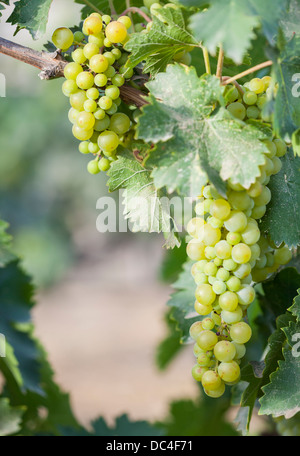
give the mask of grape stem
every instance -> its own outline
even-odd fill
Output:
[[[108,0],[110,9],[111,11],[111,15],[113,16],[117,14],[114,6],[113,0]]]
[[[129,17],[131,20],[131,25],[133,32],[137,31],[135,29],[135,27],[133,19],[133,15],[131,11],[129,11]],[[131,7],[130,0],[126,0],[126,9],[130,8]]]
[[[131,12],[134,13],[138,14],[145,19],[147,23],[151,22],[151,20],[140,8],[134,7],[128,7],[120,16],[126,15],[126,14]]]
[[[236,80],[260,70],[266,67],[271,66],[273,62],[270,60],[269,60],[262,63],[248,69],[228,79],[224,82],[223,81],[223,85],[226,85],[231,83]]]
[[[12,42],[0,37],[0,54],[6,55],[30,65],[35,67],[41,70],[39,77],[43,80],[49,80],[62,77],[64,76],[64,68],[68,62],[63,57],[58,51],[51,53],[37,51]],[[130,105],[135,105],[140,108],[148,102],[144,99],[145,94],[140,90],[139,90],[126,84],[120,88],[121,97],[124,102]]]
[[[222,46],[220,46],[218,57],[217,67],[216,72],[216,77],[218,77],[222,83],[222,74],[223,68],[224,56],[224,52]]]
[[[233,82],[232,80],[232,84],[236,87],[242,97],[244,95],[245,91],[239,83],[236,83],[238,82],[234,80]],[[231,78],[228,76],[223,76],[222,79],[222,85],[226,85],[224,84]]]
[[[211,74],[211,69],[209,55],[207,48],[203,46],[201,46],[203,54],[205,66],[206,72],[207,74]]]

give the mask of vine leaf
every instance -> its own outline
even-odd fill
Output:
[[[21,426],[22,417],[26,409],[22,407],[11,407],[8,398],[0,398],[0,436],[5,436],[17,433],[20,430]]]
[[[127,151],[118,157],[118,160],[113,163],[108,173],[110,178],[107,184],[110,192],[124,188],[123,196],[124,212],[125,218],[129,220],[132,224],[132,231],[136,232],[139,231],[171,233],[175,227],[175,223],[170,213],[169,199],[165,197],[162,192],[158,191],[153,182],[149,170],[144,167]],[[174,244],[178,244],[177,237]],[[169,244],[172,244],[169,238]]]
[[[287,39],[291,39],[295,35],[300,33],[299,27],[300,19],[300,13],[299,4],[298,0],[288,0],[288,6],[283,13],[279,23],[282,30],[284,34]]]
[[[159,9],[157,15],[153,16],[153,20],[151,28],[148,33],[138,33],[132,34],[129,41],[125,44],[125,49],[131,53],[128,64],[132,68],[142,61],[145,61],[143,71],[148,72],[154,75],[162,71],[166,68],[167,64],[171,62],[175,54],[189,47],[191,45],[196,46],[199,44],[187,29],[187,25],[188,13],[180,8],[165,7]]]
[[[274,61],[272,69],[272,76],[275,82],[278,82],[278,90],[275,98],[272,103],[274,108],[274,118],[273,122],[274,130],[277,135],[290,142],[294,133],[298,130],[300,123],[300,107],[297,83],[298,79],[295,80],[295,75],[299,74],[300,70],[300,36],[295,35],[286,45],[282,51],[277,54],[273,51],[268,50],[270,58]]]
[[[259,166],[264,163],[265,146],[260,140],[269,137],[269,131],[255,124],[248,124],[233,118],[229,112],[221,106],[214,110],[217,103],[223,105],[222,90],[218,79],[213,76],[198,78],[195,68],[189,68],[178,64],[168,66],[166,72],[158,74],[155,80],[146,84],[150,91],[149,104],[143,107],[142,114],[138,119],[137,136],[156,145],[151,153],[146,165],[154,168],[152,174],[156,188],[167,186],[168,193],[177,190],[185,196],[198,196],[201,186],[206,184],[208,179],[216,186],[221,193],[225,192],[225,180],[232,178],[233,183],[239,183],[248,188],[260,173]]]
[[[296,247],[300,241],[300,221],[299,217],[300,209],[300,157],[294,157],[291,149],[285,156],[281,158],[283,166],[280,172],[276,175],[272,176],[269,185],[272,194],[272,198],[267,208],[267,212],[262,220],[261,227],[264,231],[268,232],[271,238],[278,247],[283,241],[290,247]]]
[[[48,16],[52,0],[20,0],[15,3],[15,7],[11,15],[7,20],[13,25],[17,25],[15,34],[24,28],[28,30],[35,40],[46,32],[46,27],[48,19]]]
[[[218,47],[222,43],[225,54],[238,64],[242,63],[243,57],[245,53],[251,46],[251,40],[255,38],[254,29],[262,25],[263,31],[268,40],[271,42],[278,29],[278,23],[283,11],[286,2],[281,0],[265,0],[262,2],[259,0],[212,0],[210,8],[206,11],[197,13],[191,17],[191,28],[196,38],[203,43],[212,54],[215,54]]]

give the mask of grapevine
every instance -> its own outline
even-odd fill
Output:
[[[254,284],[265,280],[281,266],[291,261],[292,253],[285,245],[275,249],[274,243],[260,232],[258,221],[265,215],[266,208],[272,197],[268,184],[271,176],[279,172],[282,165],[280,158],[286,154],[287,146],[280,138],[266,141],[268,151],[265,155],[265,163],[260,168],[260,175],[248,189],[229,180],[226,198],[222,197],[210,183],[204,187],[195,208],[196,216],[187,224],[187,231],[192,238],[187,244],[187,254],[194,263],[191,272],[197,286],[195,294],[195,311],[204,318],[194,323],[190,329],[190,336],[195,340],[194,351],[197,361],[192,370],[193,378],[202,383],[205,393],[211,397],[220,397],[225,391],[225,384],[230,385],[237,383],[240,378],[240,363],[246,351],[245,344],[250,340],[252,331],[247,322],[247,309],[255,298]],[[246,122],[259,118],[267,99],[271,78],[267,76],[261,79],[255,78],[243,85],[243,95],[233,86],[228,86],[225,95],[228,111],[235,117]]]

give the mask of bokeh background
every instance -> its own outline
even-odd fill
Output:
[[[80,154],[67,117],[68,101],[61,93],[61,81],[40,81],[36,69],[0,54],[0,72],[6,76],[6,98],[0,98],[0,217],[10,222],[10,231],[15,237],[15,250],[22,256],[25,268],[32,274],[38,291],[36,298],[38,304],[33,314],[37,335],[45,346],[56,374],[56,380],[64,390],[70,392],[75,413],[81,424],[88,425],[91,419],[101,415],[111,422],[117,416],[125,412],[133,419],[162,420],[167,414],[170,401],[183,398],[196,398],[199,389],[189,373],[194,361],[190,347],[182,350],[174,362],[163,372],[158,370],[155,361],[156,347],[166,334],[166,304],[172,288],[161,280],[161,263],[165,254],[162,248],[164,240],[160,235],[121,233],[99,233],[96,229],[97,210],[96,205],[98,198],[108,193],[105,175],[90,176],[86,171],[87,157]],[[53,0],[46,36],[34,42],[27,31],[22,31],[13,37],[14,28],[4,23],[12,8],[7,8],[0,23],[1,36],[40,50],[58,26],[72,26],[80,21],[80,7],[71,0]],[[254,419],[253,430],[259,424]]]

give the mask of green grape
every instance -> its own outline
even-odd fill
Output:
[[[111,115],[111,116],[115,114],[116,113],[117,113],[118,108],[116,104],[113,101],[111,108],[110,108],[106,110],[107,114]]]
[[[236,350],[234,345],[231,342],[223,340],[225,341],[219,341],[214,347],[214,354],[217,360],[222,362],[227,363],[233,360],[236,354]]]
[[[269,158],[273,158],[276,154],[277,148],[276,150],[276,146],[273,141],[269,140],[265,140],[264,143],[267,147],[269,152],[268,151],[268,156]]]
[[[65,80],[62,86],[62,91],[64,95],[70,97],[70,95],[75,93],[78,91],[78,87],[75,81],[73,80]]]
[[[77,110],[71,107],[68,113],[68,117],[70,122],[73,124],[75,124],[78,116],[80,112],[80,111]]]
[[[208,282],[207,276],[206,274],[202,272],[197,272],[199,273],[195,274],[194,279],[196,284],[198,285],[203,284]]]
[[[209,391],[217,390],[221,387],[222,383],[222,381],[220,377],[217,372],[209,370],[203,374],[202,378],[202,382],[203,388]]]
[[[93,100],[89,99],[84,102],[84,106],[83,106],[85,111],[89,113],[93,113],[97,110],[98,106],[96,102]]]
[[[93,128],[95,124],[95,120],[94,115],[88,112],[82,112],[78,115],[77,120],[77,122],[76,122],[79,127],[85,130],[89,130]]]
[[[208,262],[205,266],[204,269],[204,273],[209,276],[215,276],[217,272],[218,269],[216,265],[212,262]]]
[[[87,169],[89,173],[94,175],[99,173],[100,171],[98,167],[98,162],[97,160],[93,160],[89,162],[87,166]]]
[[[74,42],[77,43],[81,43],[84,39],[85,38],[84,34],[80,31],[76,31],[74,34]]]
[[[124,26],[125,24],[126,29],[129,29],[130,28],[132,24],[131,20],[129,16],[127,16],[123,15],[125,16],[121,16],[116,20],[119,22],[123,24]]]
[[[197,358],[197,363],[202,367],[208,367],[210,365],[211,361],[210,357],[205,353],[201,353]]]
[[[271,193],[270,189],[266,186],[262,186],[262,191],[259,196],[258,196],[253,199],[256,206],[260,206],[267,205],[271,200]]]
[[[249,119],[257,119],[260,115],[260,110],[255,106],[249,106],[246,111],[246,114]]]
[[[204,271],[204,268],[207,263],[207,260],[200,260],[193,264],[192,268],[191,269],[191,273],[193,277],[198,273]]]
[[[215,311],[213,311],[211,315],[211,318],[214,322],[216,326],[220,326],[222,322],[221,319],[220,315]]]
[[[239,264],[235,270],[233,272],[234,276],[238,278],[239,279],[245,279],[251,272],[251,267],[250,263],[245,263],[243,264]]]
[[[227,86],[228,87],[226,91],[225,92],[224,96],[227,102],[231,103],[237,100],[239,96],[239,93],[236,87],[230,87],[230,88]]]
[[[216,253],[217,257],[223,259],[223,260],[228,259],[231,257],[232,246],[225,240],[220,240],[215,246]]]
[[[256,223],[248,223],[247,227],[245,229],[241,234],[242,241],[247,244],[250,245],[256,244],[258,241],[260,237],[260,231]]]
[[[272,158],[273,166],[274,168],[273,173],[274,175],[280,172],[280,171],[282,167],[282,162],[279,157],[276,156]]]
[[[235,359],[240,359],[244,357],[246,353],[246,348],[244,344],[239,344],[233,341],[234,342],[232,342],[236,349],[236,354]]]
[[[202,380],[203,374],[209,369],[206,367],[202,367],[197,364],[193,366],[192,371],[192,375],[195,380],[200,382]]]
[[[216,252],[214,247],[208,246],[206,248],[205,246],[204,254],[205,252],[205,257],[210,260],[213,260],[216,256]]]
[[[229,291],[236,292],[240,289],[241,285],[241,282],[239,278],[235,276],[231,276],[227,281],[226,284]]]
[[[84,108],[84,103],[87,99],[86,94],[86,92],[81,90],[70,96],[70,103],[73,108],[79,111],[82,111]]]
[[[210,216],[209,218],[208,216],[207,223],[208,223],[214,228],[221,228],[223,225],[223,221],[214,217]]]
[[[233,341],[240,344],[244,344],[248,342],[250,340],[252,333],[252,331],[250,327],[247,323],[243,322],[238,322],[240,323],[233,324],[230,329],[230,336]]]
[[[284,265],[288,263],[292,258],[292,252],[288,249],[289,248],[285,246],[281,248],[280,248],[274,252],[274,259],[277,264]]]
[[[123,86],[125,82],[125,78],[121,75],[120,74],[116,74],[116,75],[112,77],[112,84],[118,87],[119,87]]]
[[[104,55],[96,53],[98,54],[94,55],[91,57],[89,63],[90,70],[96,73],[103,73],[108,69],[109,65],[109,63],[107,59]]]
[[[133,69],[129,68],[128,68],[124,65],[120,67],[119,71],[122,76],[126,79],[130,79],[133,75]]]
[[[90,43],[90,42],[83,47],[83,51],[85,58],[91,61],[95,56],[99,55],[100,49],[98,45],[94,43]]]
[[[109,116],[105,115],[106,116],[102,119],[96,121],[95,124],[94,128],[96,132],[101,132],[107,129],[110,125],[110,120]]]
[[[206,306],[202,304],[198,301],[196,299],[194,306],[195,311],[200,315],[201,315],[205,316],[210,314],[211,313],[213,309],[210,305],[208,306]]]
[[[95,154],[98,152],[99,152],[99,147],[97,143],[91,142],[90,141],[88,148],[90,153]]]
[[[274,139],[273,141],[276,147],[276,153],[277,157],[282,157],[286,154],[287,150],[287,146],[283,140],[279,139]]]
[[[225,323],[230,324],[238,323],[243,317],[243,312],[240,306],[236,306],[238,307],[233,311],[223,310],[221,311],[221,315],[222,319]]]
[[[102,18],[100,15],[92,14],[86,19],[85,20],[83,26],[84,33],[88,35],[95,35],[99,34],[102,30],[103,26],[102,22]]]
[[[233,209],[240,211],[244,211],[248,209],[251,203],[251,199],[247,193],[246,191],[235,191],[231,190],[228,194],[228,200]]]
[[[101,109],[106,110],[111,108],[112,104],[112,99],[110,97],[106,96],[102,96],[99,100],[98,104]]]
[[[224,293],[225,292],[227,288],[225,283],[224,282],[219,280],[215,280],[212,287],[213,287],[213,291],[214,291],[216,295],[220,295]]]
[[[89,143],[88,141],[84,141],[79,144],[79,151],[83,154],[88,154],[89,152]]]
[[[104,110],[100,108],[101,109],[97,109],[94,113],[94,116],[96,120],[103,120],[105,118],[106,114]]]
[[[78,48],[73,51],[72,56],[73,61],[79,64],[81,64],[85,63],[87,59],[86,58],[84,54],[83,49],[79,48]]]
[[[223,260],[217,257],[213,260],[214,262],[218,267],[222,265],[223,264]]]
[[[111,152],[118,148],[119,143],[119,139],[118,135],[114,132],[109,130],[106,130],[99,135],[98,142],[100,149],[107,152]]]
[[[260,195],[262,191],[263,186],[262,186],[261,182],[257,181],[255,183],[251,185],[247,192],[250,197],[254,198]]]
[[[246,110],[243,104],[239,102],[236,102],[232,103],[227,106],[227,110],[235,117],[241,120],[242,120],[245,118],[246,114]]]
[[[238,297],[236,293],[230,291],[226,291],[226,292],[219,296],[219,304],[222,310],[233,311],[231,312],[235,311],[238,305]]]
[[[115,58],[115,60],[119,60],[120,59],[122,54],[121,50],[117,48],[113,48],[111,52]]]
[[[113,85],[109,86],[105,89],[105,95],[113,100],[117,99],[119,97],[120,93],[120,91],[118,87]]]
[[[246,285],[242,285],[241,289],[236,293],[238,297],[239,304],[246,306],[250,305],[254,300],[255,298],[255,291],[253,287],[249,285],[245,284]]]
[[[239,365],[235,362],[237,361],[233,361],[229,362],[221,362],[219,366],[218,367],[218,373],[220,377],[224,382],[228,382],[230,383],[234,382],[239,379],[240,375],[240,370]],[[234,348],[235,353],[236,351],[234,345],[232,345]]]
[[[244,230],[246,228],[247,224],[247,219],[246,215],[242,212],[238,211],[232,211],[230,216],[229,217],[224,223],[225,228],[229,231],[232,232],[240,232]]]
[[[187,248],[187,254],[190,259],[194,261],[198,261],[204,259],[205,259],[205,255],[204,250],[205,250],[205,246],[202,242],[197,239],[193,239],[188,243]]]
[[[256,206],[252,209],[251,216],[252,218],[257,219],[257,220],[262,218],[264,215],[266,211],[266,206],[264,205],[260,206]]]
[[[71,30],[67,28],[63,27],[55,30],[52,36],[52,41],[57,48],[62,50],[64,51],[70,48],[72,45],[74,41],[74,36]]]
[[[109,65],[113,65],[114,64],[116,59],[115,58],[112,52],[108,51],[103,54],[103,55],[107,60],[109,64]]]
[[[210,206],[210,214],[214,217],[221,220],[226,220],[230,214],[231,210],[230,204],[225,200],[223,199],[217,199],[212,202]]]
[[[190,219],[187,225],[187,232],[193,237],[198,237],[198,234],[201,230],[204,224],[206,223],[203,218],[195,217],[191,219]],[[121,113],[118,114],[122,114],[122,116],[116,115],[113,120],[113,123],[117,123],[118,118],[122,121],[125,114]],[[114,131],[118,134],[119,129],[114,126]],[[121,131],[123,130],[122,128]]]
[[[214,328],[215,324],[212,318],[204,318],[202,321],[202,328],[205,330],[212,330]]]
[[[73,62],[71,62],[66,65],[64,69],[64,75],[66,79],[70,79],[75,81],[77,77],[83,70],[80,64]]]
[[[82,71],[84,72],[79,73],[76,79],[76,83],[80,89],[86,90],[91,88],[94,84],[94,76],[90,73],[86,71]]]
[[[194,339],[194,340],[198,340],[197,339],[199,335],[202,331],[203,329],[202,325],[202,321],[197,321],[192,324],[189,331],[190,337]]]
[[[197,338],[197,344],[203,351],[212,350],[218,341],[218,337],[213,331],[209,330],[203,330],[199,335]]]
[[[93,87],[93,88],[88,89],[86,93],[87,97],[92,100],[97,100],[99,97],[99,90]]]
[[[87,130],[81,128],[77,125],[73,125],[72,132],[75,138],[76,138],[81,141],[85,141],[91,138],[91,137],[93,133],[93,129]]]
[[[257,100],[257,94],[255,92],[251,91],[248,91],[244,93],[243,98],[244,103],[248,105],[255,105]]]
[[[105,37],[104,40],[104,45],[107,49],[108,48],[112,47],[112,43],[108,40],[109,39]]]
[[[90,35],[88,39],[88,42],[96,45],[100,48],[103,47],[104,43],[104,34],[102,33],[100,33],[96,35]]]
[[[264,83],[261,79],[257,78],[253,78],[249,83],[249,89],[257,94],[264,92],[265,88]]]
[[[204,388],[204,392],[205,392],[207,396],[214,398],[218,398],[222,396],[224,394],[225,390],[225,385],[223,381],[219,387],[220,388],[213,389],[215,390],[210,390],[206,388]]]
[[[241,236],[240,233],[234,232],[228,232],[226,236],[226,240],[230,245],[234,245],[238,244],[241,240]]]
[[[209,306],[215,301],[216,295],[211,286],[212,285],[206,284],[202,284],[197,287],[195,294],[196,300],[205,306]]]
[[[99,87],[104,87],[107,83],[107,76],[103,74],[97,74],[94,79],[95,85]]]
[[[251,257],[251,251],[250,247],[247,244],[241,243],[238,244],[232,247],[232,258],[236,263],[241,264],[247,263],[250,261]]]
[[[262,110],[267,101],[267,97],[264,95],[262,95],[258,97],[257,103],[257,107],[261,110]]]
[[[98,166],[100,171],[104,171],[104,172],[110,169],[111,164],[110,160],[106,159],[108,158],[102,157],[99,161]]]
[[[214,228],[209,224],[205,224],[202,231],[203,243],[207,246],[213,246],[219,241],[221,237],[221,233],[220,229],[216,228]]]
[[[225,282],[229,279],[230,275],[229,271],[228,271],[224,268],[219,268],[216,275],[217,279],[221,281]]]
[[[113,78],[116,72],[114,67],[112,66],[108,66],[107,70],[103,73],[108,77],[106,78]]]
[[[237,264],[232,258],[230,259],[223,260],[223,266],[226,270],[230,271],[234,271],[236,269],[237,265]]]

